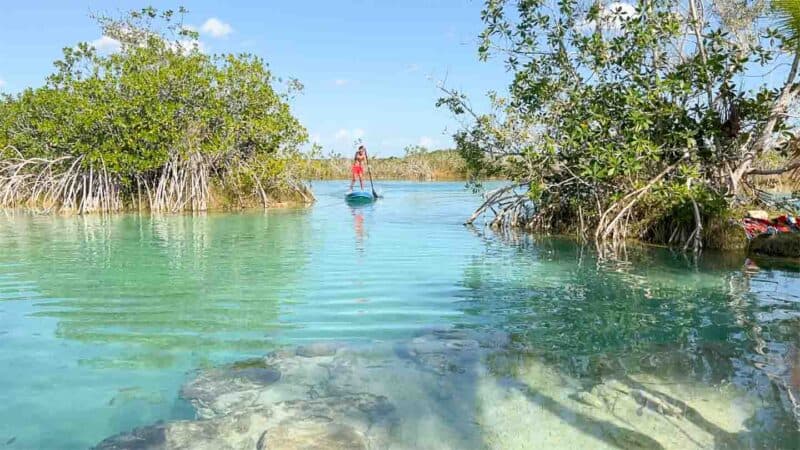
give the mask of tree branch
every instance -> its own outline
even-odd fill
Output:
[[[741,178],[748,174],[752,163],[755,159],[766,147],[771,138],[779,119],[787,110],[792,99],[797,93],[797,87],[794,83],[797,75],[800,64],[800,51],[796,51],[794,56],[791,68],[787,77],[786,82],[779,95],[772,107],[770,115],[756,141],[752,143],[741,162],[733,174],[732,185],[736,186]]]
[[[771,169],[751,169],[747,171],[746,175],[778,175],[800,168],[800,161],[796,161],[781,168]]]

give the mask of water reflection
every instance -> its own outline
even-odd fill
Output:
[[[800,278],[796,267],[777,267],[769,261],[755,260],[758,271],[738,254],[705,254],[697,260],[670,251],[630,248],[622,259],[597,259],[592,248],[564,240],[465,229],[459,221],[477,200],[459,185],[397,183],[382,205],[349,208],[336,185],[318,186],[320,202],[313,209],[252,214],[174,216],[0,217],[0,329],[5,346],[0,355],[0,399],[9,412],[0,415],[0,439],[18,436],[17,446],[33,448],[84,448],[109,435],[162,419],[191,417],[176,396],[196,368],[262,355],[275,347],[304,347],[279,362],[287,367],[280,380],[287,392],[311,396],[371,388],[373,395],[388,395],[396,408],[406,442],[433,442],[457,448],[516,448],[568,435],[573,447],[652,447],[650,424],[684,437],[680,427],[709,438],[692,446],[780,447],[797,440],[787,407],[791,388],[797,390],[800,325]],[[365,353],[313,356],[312,342],[335,341],[365,348]],[[309,388],[292,375],[320,377]],[[677,404],[685,417],[662,416]],[[623,383],[629,392],[623,394],[612,382]],[[638,421],[658,413],[657,422]],[[48,417],[32,423],[27,417]]]
[[[800,292],[800,279],[792,274],[763,269],[757,273],[742,265],[741,256],[709,253],[696,262],[665,251],[629,247],[626,259],[600,260],[575,243],[553,239],[542,241],[531,236],[480,234],[487,244],[486,255],[474,258],[465,271],[464,282],[470,289],[465,299],[468,312],[475,316],[495,318],[485,327],[510,331],[516,351],[541,358],[564,374],[590,385],[609,377],[628,379],[641,373],[674,383],[698,383],[711,386],[731,385],[757,396],[763,406],[750,417],[750,427],[760,433],[756,441],[778,446],[797,431],[791,413],[798,389],[795,382],[797,345],[800,339],[800,303],[794,293]],[[499,265],[493,253],[510,244],[514,249],[512,258]],[[769,293],[761,286],[774,283]]]
[[[360,206],[355,206],[351,205],[350,210],[353,217],[353,226],[355,234],[355,242],[356,250],[362,255],[364,251],[364,243],[366,235],[364,225],[364,210],[367,206],[366,205]]]
[[[307,258],[303,249],[311,231],[302,210],[238,216],[213,215],[86,217],[55,220],[32,217],[0,222],[0,232],[5,238],[0,256],[0,264],[16,263],[13,278],[19,282],[31,283],[38,297],[50,299],[33,314],[38,317],[58,319],[56,335],[61,338],[98,343],[123,343],[128,347],[112,358],[86,359],[83,363],[135,367],[167,367],[175,363],[174,358],[191,353],[214,359],[214,352],[262,351],[270,345],[270,334],[286,325],[279,323],[280,302],[286,300]]]

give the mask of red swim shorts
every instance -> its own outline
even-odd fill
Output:
[[[352,174],[355,176],[363,176],[363,168],[361,165],[355,164],[352,167]]]

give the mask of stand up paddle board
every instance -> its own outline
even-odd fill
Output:
[[[345,198],[346,202],[353,204],[358,204],[369,203],[374,202],[375,198],[372,193],[363,191],[354,191],[346,194]]]

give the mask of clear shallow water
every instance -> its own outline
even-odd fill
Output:
[[[633,375],[716,390],[727,385],[750,403],[714,398],[724,409],[746,413],[746,428],[730,438],[739,446],[792,448],[798,443],[793,423],[772,380],[789,379],[800,363],[800,275],[792,265],[743,271],[743,257],[706,255],[697,263],[662,250],[630,251],[625,262],[598,262],[590,250],[567,241],[496,235],[460,225],[479,200],[457,183],[382,183],[386,198],[371,206],[352,208],[343,203],[344,183],[317,183],[318,203],[309,209],[192,216],[41,217],[24,215],[0,216],[0,428],[0,443],[12,448],[87,448],[107,436],[157,421],[194,417],[194,411],[179,395],[180,387],[200,369],[263,355],[270,350],[328,340],[381,349],[434,329],[466,329],[478,332],[502,332],[510,338],[508,354],[502,363],[486,363],[491,376],[525,381],[534,363],[560,375],[549,389],[577,389],[569,383],[589,386],[605,377]],[[563,421],[578,431],[592,423],[564,417]],[[477,387],[471,383],[455,394],[471,400]],[[484,423],[494,433],[514,425]]]

